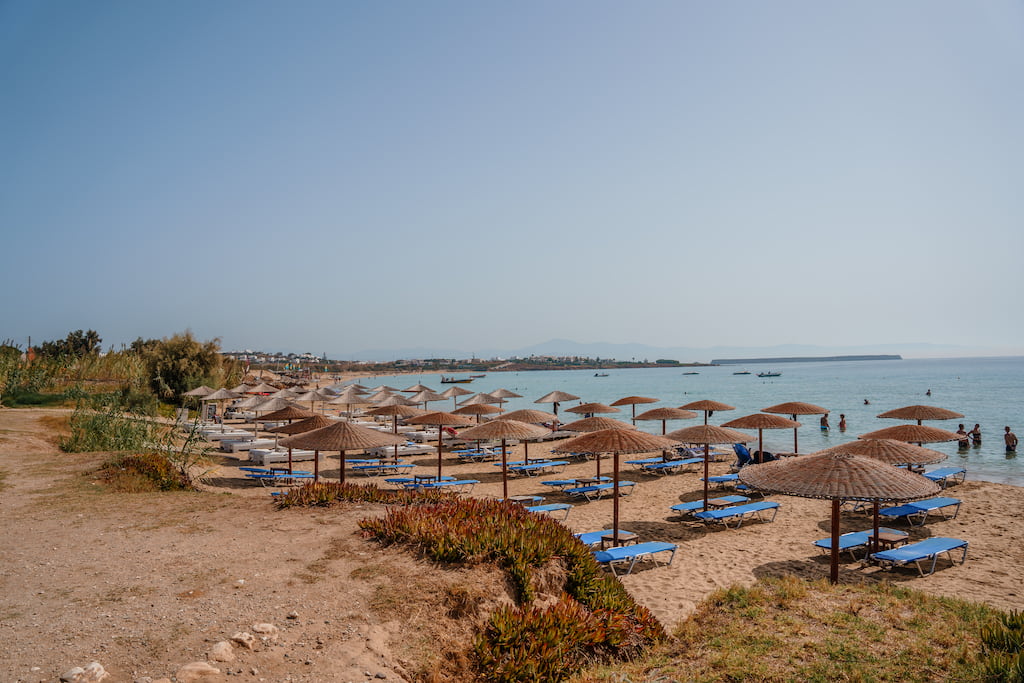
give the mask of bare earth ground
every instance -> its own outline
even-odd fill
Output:
[[[433,671],[440,680],[460,680],[445,674],[445,654],[468,644],[473,625],[507,595],[503,578],[489,569],[442,568],[397,549],[383,549],[357,535],[356,520],[383,512],[375,506],[275,511],[266,489],[241,477],[237,461],[223,457],[203,494],[116,494],[103,491],[90,475],[107,456],[61,454],[56,447],[54,431],[40,418],[67,413],[50,410],[0,410],[0,643],[0,681],[53,681],[72,667],[99,661],[117,682],[173,676],[183,664],[207,659],[213,645],[262,622],[275,625],[281,633],[251,650],[234,648],[235,662],[212,662],[222,673],[202,680],[305,681],[423,680]],[[627,589],[671,628],[714,588],[784,573],[817,579],[828,574],[827,560],[810,543],[828,534],[828,502],[774,496],[782,506],[775,523],[747,523],[733,531],[683,521],[667,509],[674,503],[699,497],[699,475],[648,476],[625,468],[626,478],[637,482],[636,493],[622,499],[622,525],[645,539],[675,541],[681,546],[672,566],[646,567],[623,579]],[[889,580],[938,594],[974,599],[1007,609],[1024,609],[1024,532],[1018,516],[1024,504],[1024,488],[970,481],[946,492],[965,501],[958,518],[911,529],[914,541],[930,535],[964,538],[971,542],[967,564],[953,567],[944,562],[933,576],[921,578],[911,571],[881,572],[844,563],[843,582]],[[500,495],[500,472],[489,463],[462,464],[446,459],[445,473],[482,480],[472,495]],[[576,504],[566,524],[578,531],[610,527],[611,501]],[[549,502],[566,501],[533,478],[512,480],[510,494],[544,493]],[[844,515],[843,530],[867,528],[871,522],[862,515]],[[574,464],[559,478],[592,474],[594,462]],[[322,466],[328,477],[337,477],[337,457],[327,457]],[[419,470],[437,465],[434,456],[413,456]],[[546,453],[546,446],[534,445],[531,457]],[[719,463],[712,472],[725,472],[727,463]]]

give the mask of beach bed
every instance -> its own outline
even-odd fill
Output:
[[[262,465],[268,465],[276,463],[287,463],[289,460],[289,455],[287,450],[262,449],[257,448],[249,450],[249,461],[255,463]],[[291,456],[292,462],[313,460],[315,456],[314,450],[305,450],[293,449]]]
[[[966,560],[968,542],[963,540],[945,537],[935,537],[896,548],[872,554],[871,558],[876,561],[885,569],[890,569],[913,562],[922,577],[934,573],[939,555],[946,553],[953,565],[957,563],[953,554],[954,550],[962,549],[962,554],[959,563],[963,564]],[[931,560],[931,564],[928,571],[924,571],[921,563]]]
[[[527,506],[525,509],[531,512],[549,514],[553,516],[557,512],[565,512],[561,519],[564,521],[567,517],[573,506],[567,503],[551,503],[549,504]]]
[[[663,461],[661,462],[648,463],[641,466],[642,471],[658,474],[672,474],[680,472],[685,469],[690,471],[690,466],[699,463],[703,463],[703,458],[687,458],[687,459]]]
[[[611,494],[614,490],[614,484],[610,482],[595,484],[564,489],[564,493],[576,497],[582,497],[589,501],[600,499],[606,493]],[[629,481],[620,481],[618,485],[620,497],[632,493],[635,482]]]
[[[929,513],[942,510],[943,519],[954,519],[958,514],[961,503],[959,499],[947,497],[937,497],[924,500],[916,501],[893,507],[879,509],[879,516],[896,519],[904,517],[911,526],[923,526],[927,520]],[[952,508],[952,513],[947,512],[947,508]]]
[[[739,528],[747,517],[757,517],[760,522],[773,522],[779,507],[779,503],[767,501],[760,502],[750,503],[713,510],[706,510],[694,513],[694,517],[708,523],[721,522],[725,527],[730,528],[730,521],[735,521],[735,526],[731,528]],[[771,517],[765,517],[770,510]]]
[[[630,574],[633,570],[638,561],[649,558],[657,562],[655,558],[660,553],[669,552],[670,556],[666,566],[672,563],[678,545],[670,543],[654,541],[619,547],[615,547],[594,552],[595,560],[607,566],[612,571],[613,575],[618,575],[615,570],[617,564],[629,563],[624,574]]]
[[[735,495],[731,495],[708,499],[708,508],[717,508],[749,502],[749,498],[745,496]],[[677,504],[670,507],[671,510],[685,514],[691,514],[700,511],[704,509],[703,499],[699,500]]]
[[[937,483],[944,489],[948,486],[963,483],[966,476],[966,469],[961,467],[949,466],[926,472],[922,475]]]

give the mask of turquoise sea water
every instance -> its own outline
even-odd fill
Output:
[[[678,406],[699,399],[712,399],[735,406],[737,410],[715,413],[709,422],[719,424],[785,401],[805,401],[830,409],[831,430],[824,432],[819,428],[819,416],[798,416],[804,426],[798,432],[800,452],[804,453],[856,439],[857,435],[903,422],[875,417],[882,412],[907,405],[922,404],[947,408],[964,414],[961,420],[925,422],[954,432],[961,421],[969,431],[976,422],[982,426],[983,445],[959,452],[956,442],[926,445],[948,455],[947,464],[967,467],[969,478],[1024,486],[1024,447],[1019,458],[1006,456],[1002,435],[1007,424],[1024,440],[1024,403],[1019,396],[1024,388],[1024,357],[997,358],[917,359],[908,360],[792,363],[769,366],[759,365],[692,368],[653,368],[605,371],[608,377],[594,377],[594,371],[493,372],[468,384],[442,385],[438,374],[383,376],[359,380],[368,387],[386,383],[401,390],[419,381],[439,392],[452,385],[476,392],[489,392],[502,387],[523,395],[506,403],[506,411],[525,407],[550,410],[550,404],[536,405],[534,401],[550,391],[560,390],[580,396],[583,401],[609,404],[622,397],[637,395],[661,399],[656,403],[636,406],[637,413],[656,407]],[[771,451],[792,451],[793,430],[764,430],[765,449]],[[638,428],[660,434],[661,422],[638,422]],[[696,424],[699,420],[669,421],[668,431]],[[779,378],[758,378],[755,374],[769,369],[783,373]],[[430,409],[452,410],[452,400],[429,404]],[[621,413],[608,416],[628,420],[632,408],[623,405]],[[839,415],[845,413],[848,425],[845,433],[838,430]],[[738,370],[751,370],[751,375],[733,375]],[[560,414],[576,402],[561,405]],[[697,375],[683,375],[687,371],[698,371]],[[572,419],[572,413],[565,415],[563,422]]]

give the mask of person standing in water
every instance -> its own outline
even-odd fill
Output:
[[[840,419],[838,425],[840,431],[845,431],[847,427],[846,419],[845,414],[841,414]]]
[[[828,431],[829,429],[828,413],[824,413],[820,420],[820,427],[822,431]]]
[[[974,446],[980,446],[982,442],[982,436],[980,428],[980,424],[976,423],[973,429],[968,433]]]
[[[968,448],[969,444],[969,438],[968,434],[965,430],[963,424],[959,424],[958,429],[956,433],[961,437],[958,443],[958,448],[963,449]]]
[[[1014,433],[1012,432],[1010,427],[1006,425],[1005,430],[1004,439],[1005,443],[1006,453],[1015,453],[1017,448],[1018,440]]]

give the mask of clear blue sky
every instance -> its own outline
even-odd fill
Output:
[[[917,0],[894,3],[752,2],[349,2],[0,0],[0,205],[4,261],[0,274],[0,338],[54,339],[80,328],[95,328],[109,345],[191,329],[201,339],[220,337],[225,348],[310,351],[337,357],[363,349],[420,346],[515,348],[551,338],[674,346],[934,342],[1024,352],[1024,74],[1024,3]]]

